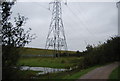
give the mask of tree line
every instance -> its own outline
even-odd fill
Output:
[[[99,46],[93,47],[92,45],[88,45],[86,48],[88,49],[85,51],[84,51],[81,53],[79,54],[82,54],[83,58],[80,60],[79,67],[81,68],[85,68],[96,65],[100,65],[116,61],[120,61],[120,37],[116,36],[117,37],[112,37],[102,44],[98,45]]]

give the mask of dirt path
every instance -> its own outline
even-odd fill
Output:
[[[98,68],[89,72],[81,77],[80,79],[108,79],[111,72],[117,67],[118,67],[118,62],[113,63],[102,67],[100,67]]]

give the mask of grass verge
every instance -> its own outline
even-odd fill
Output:
[[[120,66],[118,67],[112,71],[111,75],[110,73],[109,79],[120,79]]]
[[[100,67],[100,65],[95,65],[97,66],[90,67],[86,69],[84,69],[75,73],[74,74],[65,76],[63,79],[77,79],[84,75],[85,74],[86,74],[92,70],[98,67]]]
[[[29,70],[23,71],[19,70],[21,71],[18,71],[20,75],[20,78],[23,79],[32,79],[30,78],[37,76],[35,75],[41,71],[33,71]]]

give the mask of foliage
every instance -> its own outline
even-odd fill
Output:
[[[79,68],[81,68],[81,66],[84,66],[84,68],[92,66],[98,64],[103,64],[115,61],[119,61],[120,47],[119,48],[120,42],[120,37],[111,37],[111,39],[108,39],[107,42],[104,43],[95,47],[89,46],[88,45],[86,52],[85,50],[84,55],[83,62],[79,63]]]
[[[86,47],[87,51],[92,51],[93,48],[92,45],[87,45]]]
[[[16,77],[18,75],[16,74],[18,69],[20,69],[16,66],[17,64],[17,60],[18,62],[20,50],[18,49],[16,49],[24,46],[30,42],[31,42],[32,39],[34,39],[33,35],[29,35],[31,34],[29,33],[31,29],[27,30],[29,31],[24,31],[23,27],[26,22],[27,17],[26,19],[25,17],[20,15],[19,13],[17,18],[16,16],[15,19],[14,17],[15,21],[14,20],[15,24],[14,26],[12,22],[10,22],[12,11],[11,13],[11,9],[15,2],[13,1],[9,2],[2,2],[2,15],[1,13],[2,17],[2,24],[1,22],[2,26],[2,49],[3,47],[2,52],[2,64],[3,70],[2,70],[3,79],[12,79]]]

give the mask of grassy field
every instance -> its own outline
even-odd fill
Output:
[[[49,50],[36,48],[30,48],[25,47],[23,48],[22,49],[22,50],[21,54],[24,55],[43,55],[48,54],[46,55],[50,54],[53,54],[53,50]],[[75,51],[67,51],[67,53],[75,53]],[[64,53],[66,51],[61,51],[61,53]]]
[[[30,57],[28,58],[21,58],[18,63],[20,65],[28,66],[37,67],[45,67],[60,68],[67,68],[71,67],[76,66],[81,58],[84,58],[82,57],[63,57],[57,58],[43,57]]]
[[[120,66],[118,67],[112,71],[111,75],[110,73],[109,79],[120,79]]]

